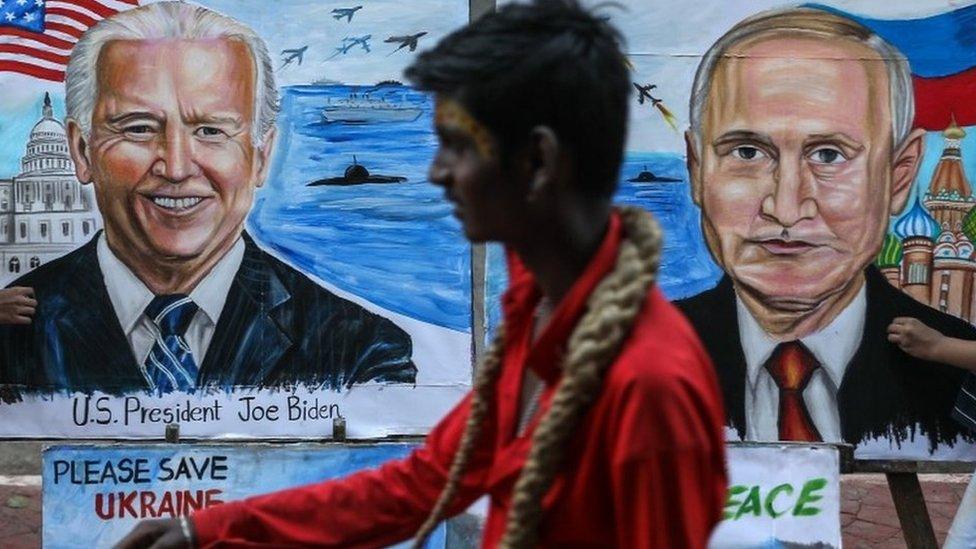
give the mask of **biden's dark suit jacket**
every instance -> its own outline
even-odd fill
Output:
[[[973,435],[952,419],[953,407],[967,373],[951,366],[928,362],[912,357],[887,340],[887,327],[896,316],[914,317],[948,336],[965,339],[976,339],[976,330],[966,322],[920,303],[890,284],[876,268],[870,267],[865,270],[867,307],[864,329],[860,345],[847,368],[837,395],[842,433],[845,442],[856,444],[867,438],[884,436],[900,442],[913,435],[914,426],[919,423],[922,433],[930,437],[932,450],[938,444],[953,445],[960,435],[971,441]],[[713,359],[722,387],[728,422],[744,438],[746,428],[745,394],[747,370],[737,322],[735,295],[731,280],[726,276],[712,290],[675,302],[691,321]]]
[[[245,252],[199,372],[198,387],[227,388],[233,386],[264,387],[313,386],[336,390],[366,381],[414,383],[417,370],[411,360],[412,346],[409,336],[393,323],[323,289],[301,273],[264,252],[245,234]],[[100,391],[116,394],[149,389],[111,304],[97,260],[96,237],[84,246],[23,276],[12,285],[33,287],[39,305],[30,326],[0,326],[0,384],[5,384],[4,396],[16,398],[21,392]]]

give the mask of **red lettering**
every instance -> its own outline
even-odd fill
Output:
[[[205,494],[205,506],[208,507],[225,503],[221,500],[217,499],[218,495],[222,494],[222,490],[218,489],[208,489]]]
[[[120,492],[104,494],[95,494],[94,503],[96,515],[103,520],[124,519],[131,515],[132,518],[156,518],[188,515],[195,511],[211,506],[223,504],[221,488],[207,490],[186,490],[157,492],[149,491]]]
[[[104,520],[108,520],[114,518],[114,505],[115,497],[114,493],[104,494],[99,493],[95,495],[95,511],[98,517]],[[107,499],[107,506],[103,504]]]
[[[119,492],[118,496],[119,498],[119,507],[118,518],[125,518],[126,512],[127,510],[131,514],[133,518],[140,518],[133,506],[133,505],[138,494],[137,492],[132,492],[127,495],[123,492]]]
[[[140,499],[140,518],[146,518],[147,516],[155,519],[157,515],[153,507],[156,500],[156,494],[150,491],[143,491],[139,493]]]
[[[174,508],[172,498],[173,500],[173,493],[168,491],[163,493],[158,509],[158,516],[161,517],[166,516],[171,517],[175,516]],[[178,498],[180,492],[176,492]]]
[[[182,516],[190,515],[192,512],[203,508],[203,492],[198,490],[195,498],[192,492],[188,491],[184,491],[184,502]]]

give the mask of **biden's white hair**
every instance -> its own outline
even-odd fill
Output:
[[[254,63],[255,83],[251,138],[256,147],[262,146],[264,137],[274,126],[278,110],[278,93],[274,78],[272,62],[265,42],[249,27],[241,22],[203,7],[183,2],[168,1],[149,4],[115,14],[99,22],[84,33],[73,49],[66,70],[66,115],[79,125],[86,136],[90,135],[93,111],[97,96],[97,63],[102,50],[107,43],[116,40],[147,40],[170,39],[199,40],[219,39],[238,40],[246,45]]]
[[[719,61],[727,56],[729,51],[740,43],[763,35],[790,34],[812,35],[830,39],[849,39],[868,47],[878,54],[887,71],[893,143],[895,149],[902,145],[911,132],[915,108],[910,68],[907,60],[902,53],[879,36],[857,22],[840,15],[817,9],[793,7],[762,12],[741,21],[715,42],[704,55],[696,72],[690,102],[690,125],[696,148],[700,154],[702,146],[702,126],[713,77]]]

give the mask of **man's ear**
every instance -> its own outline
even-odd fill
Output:
[[[66,127],[70,155],[73,161],[77,179],[83,184],[88,184],[92,182],[92,163],[90,153],[90,145],[80,125],[74,119],[68,118]]]
[[[895,152],[892,165],[891,194],[891,215],[899,214],[904,208],[911,193],[911,188],[919,169],[924,153],[924,139],[927,132],[923,129],[919,128],[912,131],[899,149]]]
[[[702,186],[700,174],[700,160],[696,143],[696,137],[690,129],[685,131],[684,135],[686,146],[686,164],[688,172],[691,189],[692,199],[697,206],[701,207],[702,197]]]
[[[529,170],[529,187],[527,196],[530,201],[542,196],[551,186],[558,175],[561,146],[559,138],[552,129],[547,126],[536,126],[530,131],[529,148],[527,158]]]
[[[269,170],[276,144],[276,128],[272,127],[265,134],[262,140],[262,147],[256,150],[255,166],[256,172],[254,175],[256,181],[255,186],[260,188],[265,183]]]

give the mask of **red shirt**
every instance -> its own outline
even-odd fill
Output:
[[[655,287],[649,292],[632,332],[606,376],[602,392],[583,420],[566,451],[563,467],[543,501],[544,515],[539,538],[543,547],[698,548],[704,547],[723,509],[726,482],[723,439],[724,416],[718,385],[710,361],[691,326]],[[382,547],[410,537],[425,519],[443,487],[468,414],[470,394],[431,431],[423,445],[406,458],[338,480],[286,490],[202,510],[192,517],[201,547],[219,542],[252,546],[290,544],[327,545],[343,547]],[[552,318],[535,343],[531,343],[532,316],[541,294],[530,272],[510,253],[510,287],[502,300],[508,339],[491,418],[463,477],[451,514],[459,513],[484,494],[490,495],[490,508],[482,545],[494,548],[502,536],[514,486],[529,451],[532,431],[542,414],[538,412],[523,436],[515,436],[521,382],[525,368],[530,366],[546,385],[539,408],[545,411],[560,375],[560,356],[593,288],[614,266],[622,231],[616,214],[594,259],[553,313]]]

